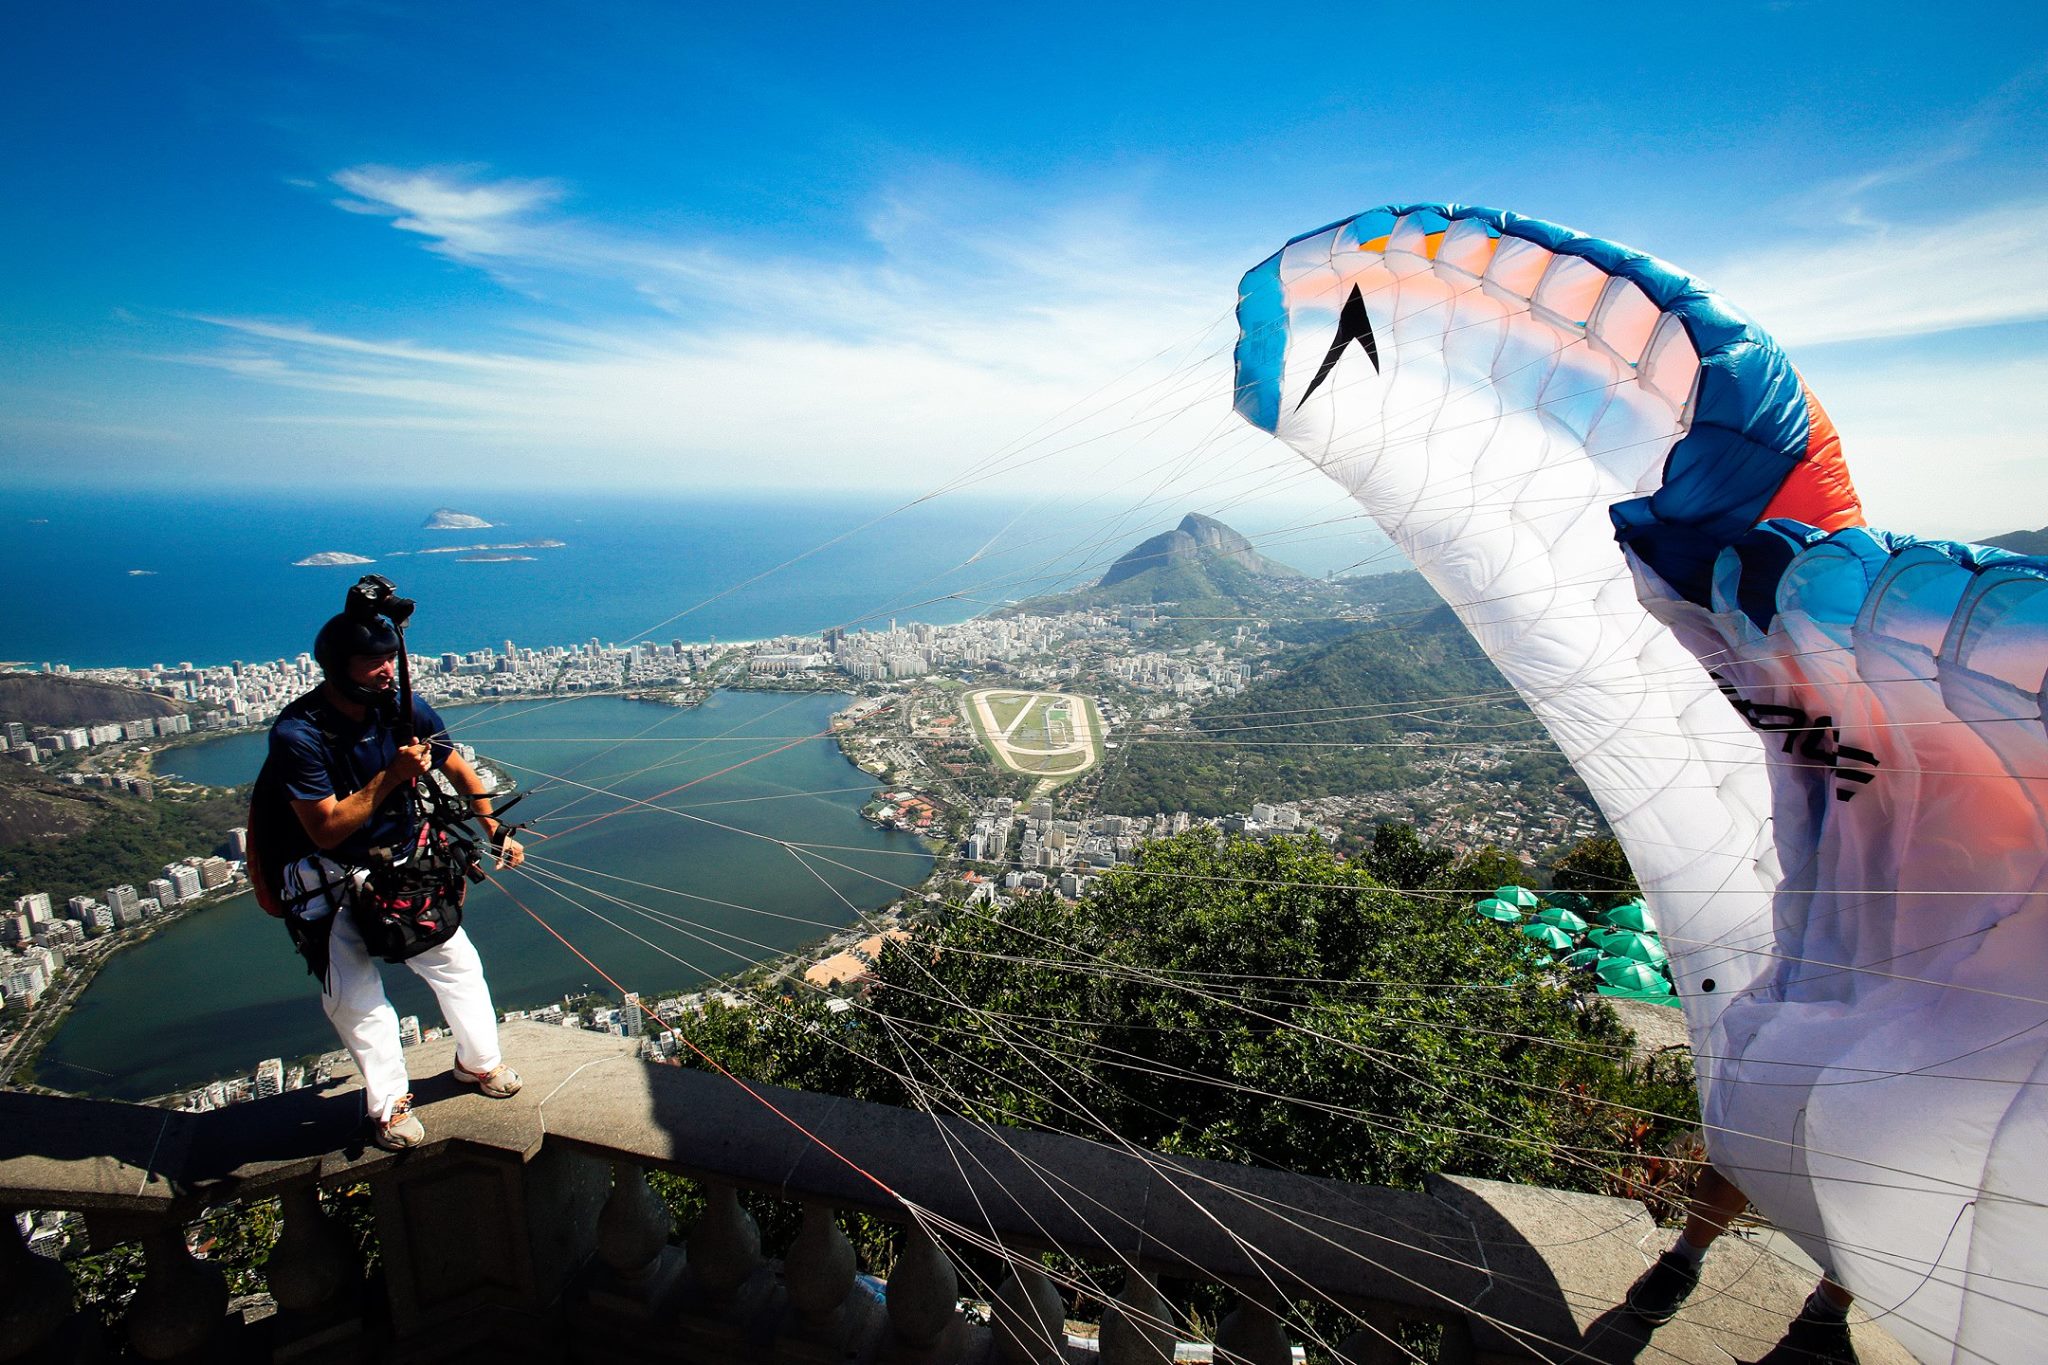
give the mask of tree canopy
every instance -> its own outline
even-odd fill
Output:
[[[1188,1154],[1409,1187],[1436,1171],[1591,1189],[1615,1189],[1616,1152],[1648,1151],[1692,1126],[1689,1084],[1646,1077],[1626,1064],[1626,1034],[1604,1005],[1582,1001],[1566,979],[1528,957],[1524,938],[1475,921],[1461,902],[1404,895],[1310,839],[1217,840],[1198,832],[1145,846],[1136,865],[1105,874],[1097,891],[1076,904],[1035,896],[1005,908],[961,907],[886,952],[858,1009],[834,1015],[818,997],[788,998],[769,1010],[713,1011],[691,1035],[738,1072],[789,1085]]]

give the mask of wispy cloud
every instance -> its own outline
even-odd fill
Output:
[[[332,181],[349,195],[334,202],[348,212],[391,218],[394,228],[428,238],[431,248],[464,260],[483,260],[530,251],[535,240],[529,215],[558,201],[564,193],[559,184],[544,180],[484,180],[470,171],[431,169],[407,171],[367,164],[337,172]]]
[[[1752,311],[1785,343],[1808,345],[1928,334],[2048,319],[2048,241],[2039,228],[2048,203],[2035,176],[2015,192],[1997,175],[1998,194],[1973,198],[1955,188],[1984,175],[1990,158],[2009,149],[2021,119],[2031,118],[2048,83],[2048,63],[2035,61],[1984,94],[1956,118],[1903,131],[1896,154],[1813,185],[1778,206],[1765,233],[1750,235],[1743,250],[1704,273],[1731,298]]]
[[[240,421],[274,431],[401,434],[363,457],[409,471],[483,461],[527,482],[575,476],[616,484],[937,485],[1012,437],[1054,429],[1043,475],[1086,482],[1112,459],[1125,468],[1161,466],[1236,430],[1228,416],[1229,299],[1248,251],[1225,249],[1206,259],[1133,202],[1081,194],[1052,205],[941,174],[880,194],[840,240],[797,257],[741,240],[632,234],[571,212],[573,190],[559,181],[494,179],[479,172],[356,167],[332,177],[351,211],[378,216],[440,255],[545,289],[506,293],[496,326],[476,339],[347,333],[318,323],[224,314],[188,315],[213,341],[163,349],[160,359],[205,368],[278,395]],[[2048,319],[2048,251],[2036,227],[2048,201],[1980,207],[1935,221],[1895,216],[1767,242],[1701,272],[1795,348]],[[1919,477],[1912,452],[1958,432],[1993,460],[2016,460],[2030,438],[1999,424],[1965,423],[1886,396],[1928,390],[1928,373],[1884,347],[1798,352],[1854,445],[1875,508]],[[1968,365],[1940,373],[1946,399],[1971,389]]]
[[[1752,250],[1703,272],[1723,293],[1754,313],[1769,331],[1790,346],[1918,335],[2048,318],[2048,235],[2041,230],[2048,199],[2036,199],[1945,215],[1877,221],[1779,241]]]
[[[1103,200],[1030,214],[961,185],[886,194],[848,239],[795,259],[728,241],[633,236],[565,212],[569,191],[556,181],[490,179],[476,172],[356,167],[333,176],[348,211],[382,217],[432,250],[503,276],[546,281],[549,303],[508,295],[490,342],[472,346],[349,334],[309,323],[220,314],[187,315],[221,340],[159,354],[295,395],[288,410],[266,414],[277,425],[467,433],[495,442],[507,458],[596,464],[611,481],[937,483],[975,454],[1033,427],[1148,358],[1208,335],[1209,362],[1154,396],[1147,427],[1166,425],[1183,411],[1199,422],[1227,415],[1226,308],[1235,266],[1174,262],[1131,207]]]

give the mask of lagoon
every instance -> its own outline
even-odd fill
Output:
[[[694,709],[610,696],[450,708],[443,713],[454,736],[532,793],[513,814],[532,823],[529,865],[505,884],[473,888],[464,913],[501,1010],[545,1005],[570,992],[611,989],[543,926],[543,920],[628,989],[647,995],[692,989],[819,938],[923,883],[933,859],[915,836],[876,829],[858,814],[877,784],[846,759],[825,730],[844,695],[718,691]],[[90,1094],[137,1100],[250,1070],[264,1057],[298,1057],[338,1047],[320,1010],[317,991],[279,925],[243,895],[190,916],[110,959],[51,1041],[36,1069],[39,1083]],[[158,756],[160,770],[216,785],[253,779],[264,737],[248,734],[172,749]],[[394,1006],[430,1026],[440,1021],[430,994],[403,966],[384,971]]]

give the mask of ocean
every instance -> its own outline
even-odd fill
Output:
[[[110,493],[9,488],[0,491],[0,576],[10,600],[0,614],[0,662],[59,662],[78,667],[273,659],[299,654],[362,573],[382,573],[420,603],[411,638],[421,652],[464,651],[511,640],[530,646],[632,638],[743,639],[908,620],[944,623],[964,620],[1004,600],[1059,588],[1072,576],[1041,565],[1058,547],[1033,543],[1007,558],[966,565],[1019,509],[996,502],[957,499],[918,507],[859,530],[894,505],[879,499],[447,492],[373,496],[357,491],[294,498],[274,494]],[[488,530],[425,530],[422,522],[441,504],[491,521]],[[366,564],[295,568],[297,560],[335,551],[372,560]]]
[[[539,922],[544,920],[627,989],[649,993],[691,989],[822,937],[924,881],[933,860],[915,836],[875,828],[858,814],[878,786],[821,734],[845,695],[718,692],[696,709],[606,696],[447,709],[451,731],[533,792],[513,814],[534,829],[528,870],[472,889],[464,913],[501,1009],[540,1006],[586,990],[616,993]],[[318,993],[282,929],[245,895],[190,916],[109,960],[42,1055],[38,1082],[83,1093],[136,1100],[250,1070],[264,1057],[314,1054],[337,1046],[319,1007]],[[248,781],[261,761],[263,737],[246,734],[170,750],[159,761],[163,769],[209,784]],[[430,993],[401,965],[385,969],[387,988],[399,1012],[439,1022]]]
[[[817,495],[531,492],[322,490],[315,496],[204,490],[107,492],[0,484],[0,662],[96,667],[290,658],[309,648],[318,624],[338,609],[346,588],[367,571],[384,575],[420,604],[411,637],[418,652],[601,641],[747,639],[912,621],[955,623],[1010,601],[1093,581],[1121,553],[1194,510],[1218,512],[1276,558],[1312,574],[1377,561],[1383,539],[1317,505],[1259,500],[1231,507],[1157,506],[1144,511],[1027,488],[1017,498],[946,496],[892,514],[900,499]],[[487,530],[425,530],[422,523],[441,505],[493,522]],[[297,568],[296,561],[329,552],[358,556],[372,563]]]

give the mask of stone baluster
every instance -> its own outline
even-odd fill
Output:
[[[1100,1330],[1100,1352],[1103,1365],[1172,1365],[1178,1335],[1173,1311],[1159,1291],[1155,1277],[1133,1267],[1117,1299],[1105,1307]]]
[[[69,1274],[59,1262],[31,1253],[20,1233],[12,1210],[0,1210],[5,1226],[0,1229],[0,1362],[23,1359],[56,1337],[72,1314],[73,1293]]]
[[[1397,1365],[1412,1358],[1396,1341],[1399,1321],[1391,1312],[1368,1309],[1358,1315],[1361,1325],[1353,1330],[1339,1343],[1337,1354],[1343,1365]]]
[[[308,1183],[291,1188],[280,1196],[281,1234],[263,1267],[266,1284],[282,1311],[316,1318],[328,1316],[351,1302],[362,1282],[360,1259],[348,1230],[321,1208],[316,1184]]]
[[[174,1222],[143,1235],[146,1274],[132,1301],[127,1318],[128,1339],[136,1354],[147,1360],[172,1360],[198,1356],[223,1330],[228,1295],[224,1275],[218,1266],[194,1258],[187,1247],[183,1225]]]
[[[783,1258],[783,1275],[789,1302],[796,1311],[805,1335],[817,1340],[836,1339],[843,1315],[842,1309],[853,1286],[857,1267],[855,1253],[829,1206],[806,1200],[799,1233]]]
[[[898,1255],[887,1285],[886,1312],[896,1340],[914,1353],[934,1348],[958,1317],[958,1273],[950,1258],[919,1222],[906,1226]]]
[[[1271,1305],[1269,1290],[1242,1294],[1237,1307],[1225,1317],[1217,1332],[1215,1344],[1219,1357],[1227,1356],[1234,1365],[1291,1365],[1292,1353],[1283,1322]]]
[[[1459,1317],[1445,1323],[1441,1340],[1438,1347],[1437,1358],[1439,1365],[1470,1365],[1474,1358],[1476,1349],[1472,1338],[1471,1323],[1468,1318]]]
[[[647,1289],[657,1276],[673,1225],[669,1210],[649,1184],[643,1167],[629,1162],[613,1162],[612,1167],[612,1189],[600,1213],[597,1230],[597,1250],[599,1257],[617,1278],[620,1288],[630,1293]]]
[[[1034,1260],[1015,1259],[1012,1270],[993,1296],[991,1321],[998,1357],[1008,1365],[1062,1365],[1065,1331],[1065,1305],[1056,1285]]]
[[[733,1185],[707,1181],[705,1187],[706,1209],[689,1234],[686,1245],[688,1265],[692,1278],[711,1300],[730,1301],[760,1265],[761,1232],[753,1216],[740,1205]]]

